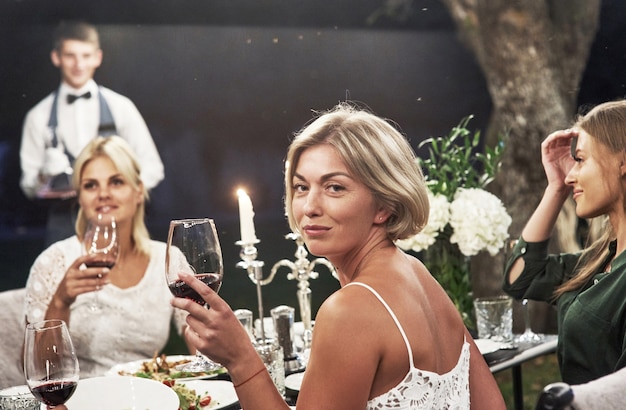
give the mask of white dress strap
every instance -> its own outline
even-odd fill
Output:
[[[370,286],[364,283],[360,282],[352,282],[344,286],[358,285],[367,289],[381,302],[388,312],[394,321],[397,327],[401,334],[406,346],[408,352],[410,368],[414,368],[412,349],[409,341],[402,326],[397,318],[395,314],[390,307],[378,292]]]

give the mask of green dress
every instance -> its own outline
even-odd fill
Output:
[[[557,353],[562,379],[565,383],[574,384],[585,383],[616,371],[626,366],[626,251],[619,255],[611,264],[611,271],[607,273],[602,269],[587,282],[582,288],[562,294],[556,301],[553,295],[555,289],[574,274],[580,254],[547,254],[548,242],[529,243],[520,238],[506,265],[503,291],[518,299],[524,298],[549,302],[556,305],[558,313],[558,338]],[[520,277],[512,284],[508,283],[509,270],[515,260],[520,256],[524,258],[525,267]],[[609,247],[610,253],[602,267],[606,266],[615,254],[616,243],[612,242]]]

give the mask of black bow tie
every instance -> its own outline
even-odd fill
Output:
[[[77,95],[69,94],[67,96],[67,100],[68,104],[72,104],[77,100],[81,98],[83,98],[87,99],[91,98],[91,93],[92,92],[88,91],[87,92],[81,95]]]

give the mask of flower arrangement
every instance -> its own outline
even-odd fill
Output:
[[[465,188],[459,187],[451,203],[445,195],[428,192],[431,208],[427,226],[418,234],[410,238],[397,241],[398,246],[405,250],[409,249],[418,252],[425,250],[435,243],[439,234],[443,232],[448,223],[452,229],[452,233],[449,238],[450,242],[457,245],[464,256],[473,256],[486,249],[493,257],[499,252],[508,237],[508,228],[511,222],[511,218],[499,198],[481,188]]]
[[[481,137],[478,131],[472,135],[466,126],[473,116],[467,116],[447,136],[426,139],[418,147],[428,146],[429,158],[416,160],[424,170],[431,208],[427,225],[421,232],[410,238],[397,241],[397,245],[402,249],[425,253],[425,264],[446,290],[461,313],[467,326],[473,327],[471,278],[469,268],[469,258],[484,250],[494,256],[502,249],[508,237],[508,229],[512,221],[501,200],[485,189],[498,172],[504,147],[504,137],[500,136],[495,148],[485,147],[484,153],[476,152]]]

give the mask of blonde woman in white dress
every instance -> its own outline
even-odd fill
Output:
[[[26,285],[26,321],[33,322],[49,319],[62,319],[68,324],[80,364],[81,378],[101,376],[115,364],[147,359],[163,349],[169,338],[171,322],[182,334],[186,312],[174,308],[168,303],[172,297],[165,280],[165,243],[150,239],[144,220],[144,207],[148,194],[140,178],[140,168],[132,150],[125,140],[116,136],[96,138],[90,141],[77,158],[74,167],[74,183],[80,207],[76,227],[76,235],[54,243],[39,255],[32,266]],[[85,268],[84,264],[91,257],[83,255],[82,241],[87,221],[99,213],[115,216],[120,242],[120,258],[112,269],[96,267]],[[95,313],[92,308],[96,294],[99,308]]]

